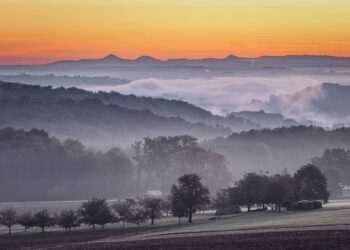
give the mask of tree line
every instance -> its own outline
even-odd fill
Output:
[[[13,225],[19,224],[24,227],[25,231],[30,228],[35,227],[41,228],[41,232],[45,233],[45,228],[57,225],[67,231],[71,231],[71,228],[77,227],[83,224],[91,226],[94,230],[97,224],[103,229],[106,224],[111,223],[122,223],[124,229],[126,223],[131,223],[136,224],[139,228],[141,223],[145,223],[149,219],[152,226],[155,220],[164,216],[168,216],[170,211],[173,216],[178,217],[180,222],[181,217],[188,217],[188,221],[192,223],[192,214],[196,212],[200,208],[204,207],[210,203],[208,188],[202,185],[200,177],[194,173],[181,176],[178,180],[178,184],[174,184],[170,195],[166,198],[148,197],[144,199],[129,199],[121,200],[111,205],[109,205],[106,199],[100,199],[94,198],[91,200],[82,203],[81,207],[77,210],[65,210],[58,214],[52,214],[46,209],[37,212],[33,214],[29,212],[18,215],[15,209],[11,208],[0,211],[0,224],[6,226],[10,235]]]
[[[82,203],[81,207],[77,210],[66,210],[58,214],[51,215],[46,209],[33,214],[29,213],[25,213],[18,216],[16,212],[13,208],[7,209],[0,212],[0,223],[8,228],[10,235],[12,226],[16,224],[22,225],[26,229],[33,227],[39,227],[43,233],[46,227],[56,225],[66,229],[68,231],[83,224],[91,226],[94,230],[96,225],[100,225],[103,230],[107,223],[122,223],[124,229],[125,223],[131,223],[135,224],[139,227],[149,219],[152,226],[155,220],[170,213],[174,216],[179,218],[179,224],[182,217],[188,217],[188,222],[192,222],[193,215],[196,211],[208,209],[211,204],[209,189],[201,182],[201,177],[196,174],[186,174],[178,178],[177,184],[172,184],[170,195],[165,198],[155,197],[147,197],[144,199],[129,199],[121,200],[111,205],[107,203],[106,199],[93,199]],[[217,194],[212,205],[216,208],[232,206],[246,206],[249,213],[253,205],[261,205],[263,209],[267,209],[267,206],[271,206],[273,210],[281,211],[281,207],[296,201],[307,200],[315,202],[320,200],[327,202],[329,197],[329,193],[327,189],[327,179],[318,167],[309,164],[299,168],[296,173],[292,176],[287,173],[282,174],[270,175],[266,173],[248,173],[233,186],[220,190]],[[315,203],[317,207],[319,207],[318,203]]]
[[[180,176],[187,173],[198,173],[203,179],[204,184],[209,186],[210,190],[217,190],[229,184],[231,180],[227,169],[225,157],[210,150],[206,150],[199,145],[197,139],[191,136],[160,136],[153,138],[147,138],[134,144],[132,148],[125,150],[115,147],[105,151],[89,150],[80,141],[72,139],[60,140],[51,136],[45,130],[32,129],[28,131],[11,128],[0,129],[0,182],[3,187],[0,191],[0,200],[5,201],[28,200],[50,200],[87,199],[91,197],[114,197],[118,198],[132,196],[141,196],[148,190],[161,190],[169,193],[171,185]]]
[[[321,201],[327,202],[330,194],[327,188],[327,179],[318,167],[309,164],[299,168],[293,176],[289,175],[288,173],[271,175],[262,172],[258,173],[252,172],[245,174],[243,178],[236,182],[235,186],[226,188],[219,191],[214,202],[217,208],[232,206],[246,206],[249,212],[251,211],[251,207],[255,205],[262,206],[262,209],[267,209],[267,206],[271,206],[274,210],[281,211],[282,205],[286,206],[291,205],[291,203],[303,200],[314,201],[323,200]]]

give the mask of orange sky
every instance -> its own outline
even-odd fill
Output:
[[[133,58],[143,55],[150,55],[162,59],[184,57],[188,58],[221,57],[231,54],[248,57],[263,55],[305,54],[325,54],[343,56],[350,56],[350,0],[194,0],[0,0],[0,63],[39,63],[61,59],[96,58],[111,53],[128,58]]]

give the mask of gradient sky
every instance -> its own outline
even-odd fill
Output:
[[[0,63],[37,63],[63,59],[91,58],[100,57],[112,53],[128,58],[133,58],[143,55],[150,55],[161,59],[184,57],[188,58],[223,57],[229,54],[235,54],[239,56],[252,57],[263,55],[305,54],[325,54],[343,56],[350,56],[350,0],[344,0],[0,0]]]

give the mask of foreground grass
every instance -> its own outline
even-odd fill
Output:
[[[193,223],[187,223],[184,218],[182,224],[178,226],[178,219],[173,217],[166,217],[156,221],[156,225],[143,224],[139,230],[136,225],[128,224],[124,230],[120,224],[115,224],[107,225],[105,230],[98,229],[93,230],[87,227],[81,227],[69,233],[57,228],[50,228],[43,234],[32,230],[26,233],[19,227],[15,229],[16,233],[11,236],[6,236],[6,228],[1,228],[2,234],[0,237],[0,246],[6,246],[5,249],[36,249],[41,247],[65,249],[69,246],[75,247],[82,246],[82,249],[91,249],[84,247],[90,246],[94,249],[99,249],[106,244],[107,249],[116,249],[114,244],[125,244],[121,242],[136,242],[140,239],[152,240],[151,244],[149,249],[153,249],[152,244],[156,241],[161,245],[169,240],[157,240],[158,237],[169,238],[177,238],[185,236],[197,237],[196,239],[201,243],[202,239],[188,233],[197,233],[216,232],[222,232],[239,231],[253,229],[265,229],[286,228],[326,226],[350,224],[350,207],[331,207],[305,212],[279,212],[267,211],[247,213],[242,213],[237,215],[216,217],[212,214],[195,214]],[[317,232],[311,237],[315,237],[317,243]],[[139,249],[133,245],[131,249]],[[243,234],[251,234],[251,231]]]
[[[205,220],[196,221],[196,219],[192,225],[187,223],[181,226],[169,228],[158,232],[147,233],[147,236],[166,234],[174,234],[196,232],[206,232],[225,231],[238,230],[259,229],[274,228],[297,227],[329,225],[339,225],[350,224],[350,207],[342,207],[340,208],[325,208],[318,210],[303,212],[277,212],[267,211],[248,213],[242,213],[237,215],[216,217],[212,217],[205,221]]]

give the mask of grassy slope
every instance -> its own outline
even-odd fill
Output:
[[[350,208],[338,207],[340,208],[325,208],[320,210],[304,212],[292,212],[282,213],[267,211],[269,212],[243,213],[238,215],[217,217],[207,220],[203,218],[196,221],[199,216],[195,218],[195,222],[191,225],[185,224],[179,227],[175,227],[164,230],[160,232],[147,233],[147,236],[163,234],[183,233],[194,232],[219,231],[255,229],[274,228],[295,227],[329,225],[335,225],[350,224]]]

